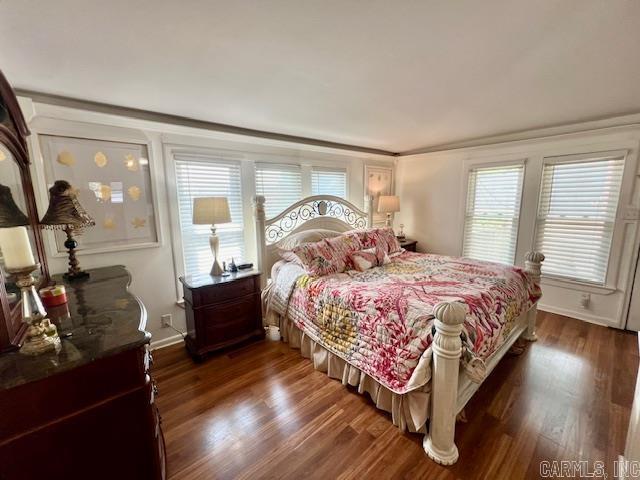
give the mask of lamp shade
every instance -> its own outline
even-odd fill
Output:
[[[40,223],[43,228],[54,229],[62,229],[70,227],[76,230],[82,229],[83,227],[94,226],[95,222],[79,203],[72,187],[67,181],[61,180],[57,180],[49,190],[50,196],[50,203],[48,209]]]
[[[378,211],[380,213],[391,213],[400,211],[400,204],[398,196],[379,196]]]
[[[193,224],[202,224],[211,225],[231,222],[230,212],[227,197],[196,197],[193,202]]]
[[[12,196],[10,188],[4,185],[0,184],[0,228],[6,228],[29,225],[29,221],[25,214],[19,209]]]

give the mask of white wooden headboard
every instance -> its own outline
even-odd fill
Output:
[[[305,198],[295,203],[276,216],[270,219],[266,219],[264,210],[265,202],[264,196],[256,196],[254,200],[254,209],[256,225],[256,241],[258,252],[257,258],[263,286],[271,274],[272,265],[280,258],[277,251],[278,244],[289,235],[310,229],[326,229],[338,232],[343,232],[354,229],[370,227],[372,223],[372,201],[368,199],[368,211],[366,212],[340,197],[328,195],[318,195]]]

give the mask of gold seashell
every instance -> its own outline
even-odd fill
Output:
[[[146,224],[146,219],[137,217],[136,217],[132,220],[131,224],[132,224],[134,228],[143,228]]]
[[[126,154],[124,162],[126,167],[129,171],[134,171],[132,172],[138,171],[138,162],[135,157],[131,154]]]
[[[94,159],[95,163],[99,168],[103,168],[107,165],[108,161],[108,160],[107,156],[102,152],[100,151],[95,154]]]
[[[100,189],[100,195],[101,199],[103,202],[107,202],[111,200],[112,190],[110,186],[105,184],[101,184]]]
[[[71,167],[76,164],[76,160],[72,153],[71,153],[67,151],[62,151],[64,152],[60,152],[57,158],[57,162],[63,165]]]
[[[108,217],[104,219],[103,226],[106,230],[107,229],[111,230],[116,228],[116,223],[113,217]]]
[[[137,185],[136,187],[135,185],[128,188],[128,194],[133,201],[138,201],[141,195],[141,190]]]
[[[1,150],[0,151],[0,161],[6,160],[7,157],[5,153]]]

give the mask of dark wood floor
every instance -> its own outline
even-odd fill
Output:
[[[214,357],[199,365],[193,363],[180,345],[153,352],[156,360],[154,369],[160,392],[158,399],[166,438],[170,479],[275,478],[301,479],[306,478],[369,478],[500,479],[539,478],[539,465],[542,460],[571,460],[606,461],[609,478],[613,478],[612,462],[623,451],[638,362],[637,336],[555,315],[539,313],[539,342],[530,345],[520,357],[505,357],[466,407],[467,423],[457,424],[456,440],[461,458],[455,466],[443,468],[428,459],[421,448],[422,435],[404,434],[393,426],[388,415],[376,409],[369,400],[312,368],[311,363],[281,342],[262,341]]]

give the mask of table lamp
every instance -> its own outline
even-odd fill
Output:
[[[219,238],[216,232],[216,224],[229,223],[231,222],[230,212],[227,197],[200,197],[194,198],[193,205],[193,225],[211,225],[211,235],[209,240],[214,259],[212,268],[210,274],[213,276],[224,276],[229,275],[223,271],[218,260]]]
[[[67,236],[64,246],[68,249],[69,263],[69,270],[64,274],[64,278],[68,280],[74,280],[89,277],[88,273],[81,270],[77,259],[75,253],[78,243],[74,236],[80,234],[83,228],[96,225],[94,221],[79,203],[73,188],[67,181],[61,180],[57,180],[49,190],[50,196],[50,202],[48,210],[40,222],[41,227],[45,229],[56,229],[63,230]]]
[[[386,213],[386,221],[385,225],[390,228],[391,224],[391,214],[400,211],[399,197],[392,195],[384,195],[379,197],[378,208],[378,213]]]
[[[6,272],[15,278],[15,283],[21,293],[21,307],[22,319],[28,326],[24,340],[20,349],[21,354],[36,355],[60,348],[60,341],[56,328],[47,317],[43,304],[35,289],[36,280],[32,273],[41,266],[35,260],[26,226],[29,224],[29,220],[19,208],[12,197],[10,188],[0,184],[0,247]]]

